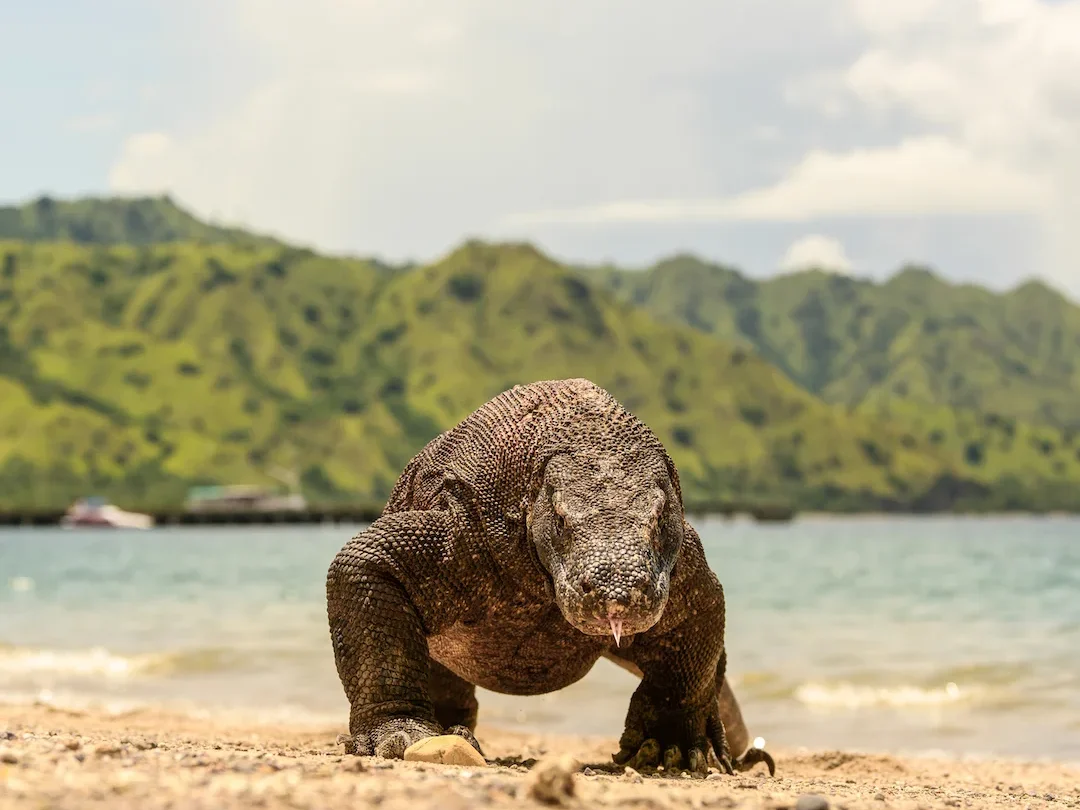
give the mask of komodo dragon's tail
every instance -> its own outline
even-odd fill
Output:
[[[767,765],[770,775],[775,775],[775,762],[770,754],[761,747],[751,744],[751,738],[737,701],[728,681],[725,676],[718,685],[717,690],[721,718],[724,725],[727,742],[733,758],[732,763],[736,770],[745,771],[762,762]],[[642,677],[641,671],[635,664],[605,652],[604,657],[638,677]]]

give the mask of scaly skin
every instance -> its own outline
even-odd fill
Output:
[[[473,735],[477,716],[476,685],[505,694],[536,695],[560,689],[582,678],[603,655],[642,677],[630,705],[615,761],[641,769],[663,764],[666,771],[686,768],[701,773],[712,764],[730,772],[764,761],[774,771],[771,757],[752,747],[725,673],[723,589],[706,562],[698,535],[685,520],[676,468],[657,437],[602,389],[585,379],[536,382],[502,393],[421,450],[405,468],[380,518],[346,544],[334,558],[327,575],[328,617],[336,664],[351,710],[346,749],[351,753],[399,758],[410,744],[441,733],[459,734],[481,751]],[[745,755],[732,759],[731,742]]]

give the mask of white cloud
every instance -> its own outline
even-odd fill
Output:
[[[949,137],[983,166],[995,165],[1017,177],[1025,176],[1041,186],[1034,211],[1042,229],[1042,254],[1038,262],[1043,273],[1076,288],[1076,256],[1080,254],[1080,232],[1074,226],[1076,205],[1080,202],[1080,33],[1080,3],[1075,0],[952,0],[933,3],[920,1],[926,8],[903,33],[881,28],[862,17],[873,42],[849,68],[836,89],[866,109],[904,117]],[[1005,185],[997,193],[1012,198]]]
[[[112,115],[105,113],[98,113],[74,117],[68,120],[67,125],[70,130],[80,133],[87,133],[104,132],[115,128],[116,121]]]
[[[932,136],[904,141],[893,148],[857,150],[845,153],[811,152],[778,184],[734,197],[726,206],[733,218],[794,221],[835,216],[866,216],[1024,211],[1041,204],[1045,193],[1042,181],[1004,165],[982,160],[947,138]]]
[[[647,194],[705,194],[722,166],[744,160],[731,150],[717,150],[717,138],[742,123],[748,142],[770,143],[752,135],[759,124],[778,126],[774,120],[755,120],[741,106],[713,104],[714,88],[740,81],[748,59],[761,61],[760,77],[791,52],[788,37],[822,17],[822,0],[786,0],[782,22],[758,0],[732,0],[723,8],[698,0],[673,0],[662,13],[645,0],[556,0],[551,4],[507,4],[502,0],[447,0],[436,8],[421,0],[376,3],[369,0],[311,0],[301,9],[293,0],[222,0],[214,24],[236,31],[232,58],[269,67],[241,100],[201,123],[189,114],[182,129],[166,130],[171,146],[151,156],[136,139],[122,147],[110,175],[114,189],[130,192],[172,183],[175,196],[199,212],[214,211],[329,248],[354,248],[398,256],[431,256],[471,233],[497,231],[506,212]]]
[[[399,70],[397,71],[377,71],[361,78],[353,85],[353,89],[363,92],[369,92],[391,94],[407,94],[425,92],[432,90],[437,86],[438,80],[434,74],[418,70]]]
[[[135,134],[127,139],[108,176],[111,189],[123,193],[161,192],[167,190],[203,214],[234,222],[252,222],[267,230],[298,234],[300,238],[327,235],[326,224],[335,214],[337,168],[349,169],[335,160],[349,151],[348,141],[356,131],[342,122],[349,98],[359,95],[373,98],[386,97],[355,77],[345,76],[336,81],[314,86],[289,82],[265,84],[240,107],[210,130],[182,138],[159,132]],[[276,131],[293,120],[303,125],[289,127],[282,133]]]
[[[416,39],[421,43],[427,45],[436,45],[450,42],[458,38],[462,33],[460,27],[454,23],[447,20],[433,20],[422,24],[416,35]]]
[[[725,199],[627,201],[577,209],[519,214],[508,218],[514,224],[565,223],[699,221],[798,221],[837,216],[901,216],[924,214],[1027,212],[1042,206],[1048,193],[1044,181],[1005,166],[982,161],[961,147],[945,138],[934,136],[906,141],[894,148],[860,150],[844,153],[810,152],[778,183]]]
[[[130,136],[124,142],[120,159],[112,167],[109,174],[109,187],[118,192],[164,193],[173,189],[182,176],[182,167],[176,162],[182,159],[176,152],[175,144],[167,134],[159,132],[144,132]]]
[[[851,272],[852,264],[842,243],[833,237],[819,234],[810,234],[797,240],[790,245],[779,263],[779,269],[786,272],[802,270],[810,268],[822,269],[846,274]]]
[[[875,219],[881,228],[898,219],[1005,214],[1040,222],[1044,254],[1034,266],[1049,274],[1080,252],[1080,232],[1072,226],[1080,189],[1080,0],[728,0],[673,0],[663,9],[644,0],[556,0],[508,5],[504,0],[446,0],[434,8],[421,0],[311,0],[301,8],[292,0],[223,0],[191,12],[211,14],[203,23],[227,28],[230,59],[258,67],[238,102],[187,111],[182,125],[128,137],[109,175],[112,188],[127,192],[167,188],[190,206],[328,247],[413,257],[431,256],[471,233],[580,240],[612,223],[801,223],[824,219]],[[775,243],[762,251],[764,264],[777,254]],[[859,242],[860,267],[871,250]],[[567,222],[596,228],[554,228]]]
[[[1036,263],[1045,274],[1075,287],[1080,281],[1073,269],[1080,254],[1080,231],[1072,225],[1080,194],[1080,0],[847,0],[850,16],[864,43],[847,65],[824,65],[789,82],[783,95],[792,107],[814,115],[824,125],[863,124],[875,133],[876,144],[843,149],[813,148],[791,166],[782,180],[737,194],[701,198],[651,197],[511,215],[511,223],[588,224],[612,222],[777,221],[795,222],[836,217],[924,217],[1013,213],[1034,219],[1041,226],[1043,254]],[[881,131],[896,133],[892,144],[881,144]]]
[[[925,22],[946,0],[904,0],[900,3],[896,0],[852,0],[852,10],[857,21],[865,28],[873,32],[885,35],[903,33]]]

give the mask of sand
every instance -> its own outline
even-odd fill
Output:
[[[478,736],[489,758],[498,758],[502,764],[477,769],[342,756],[336,739],[342,728],[310,731],[216,718],[200,719],[150,710],[116,716],[94,711],[76,712],[45,706],[0,706],[0,808],[306,808],[379,806],[384,809],[543,806],[529,792],[543,774],[542,785],[560,774],[559,759],[570,754],[584,766],[571,776],[573,796],[554,791],[566,807],[687,808],[825,808],[818,795],[835,808],[1080,808],[1080,770],[1061,764],[920,759],[833,752],[776,751],[778,775],[771,779],[763,766],[735,776],[712,775],[708,779],[623,773],[609,763],[614,740],[524,735],[480,727]],[[513,761],[538,759],[532,770]]]

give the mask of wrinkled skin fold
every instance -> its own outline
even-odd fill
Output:
[[[441,733],[459,734],[482,753],[474,735],[478,710],[476,685],[508,694],[544,694],[576,682],[604,655],[642,678],[631,700],[615,761],[635,767],[704,772],[711,766],[729,773],[764,761],[773,772],[772,758],[753,748],[725,675],[723,588],[705,561],[699,536],[685,520],[676,468],[657,437],[604,391],[586,380],[561,380],[516,387],[487,402],[455,428],[434,439],[407,465],[379,519],[347,543],[331,562],[326,580],[329,629],[337,670],[350,705],[348,753],[399,758],[410,744]]]

